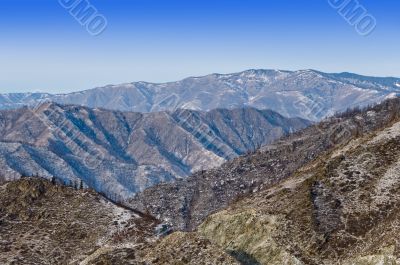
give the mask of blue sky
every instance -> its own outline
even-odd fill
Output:
[[[44,91],[54,93],[62,93],[92,88],[98,86],[136,81],[164,82],[178,80],[185,77],[203,75],[216,72],[221,73],[235,72],[252,68],[267,68],[293,70],[310,68],[328,72],[338,72],[347,71],[370,75],[400,77],[399,27],[400,23],[400,0],[358,0],[377,19],[377,26],[374,32],[368,36],[361,36],[328,4],[328,0],[115,0],[88,0],[108,20],[108,26],[100,36],[92,36],[55,0],[0,0],[0,93],[11,92]]]

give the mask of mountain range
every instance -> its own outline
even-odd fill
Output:
[[[203,265],[210,264],[279,265],[283,264],[294,265],[361,265],[396,264],[400,262],[398,231],[400,219],[398,208],[400,204],[399,160],[400,154],[400,99],[395,98],[369,108],[351,110],[318,123],[283,138],[259,149],[227,162],[219,168],[204,171],[171,184],[162,184],[152,187],[140,194],[127,205],[113,204],[90,189],[65,187],[56,182],[35,178],[25,178],[0,185],[0,262],[7,264],[122,264],[144,265],[149,264],[184,264]],[[141,203],[146,214],[136,209]],[[168,228],[166,221],[175,231]]]
[[[241,73],[223,75],[216,74],[163,84],[141,82],[100,88],[63,95],[35,94],[0,94],[0,264],[13,264],[148,265],[153,264],[234,265],[331,265],[400,264],[399,224],[400,188],[400,79],[362,76],[350,73],[330,74],[314,71],[249,70]]]
[[[174,111],[179,108],[202,111],[207,111],[219,108],[232,109],[246,107],[253,107],[259,109],[270,109],[290,118],[295,117],[316,121],[353,107],[372,105],[399,94],[400,90],[400,78],[369,77],[348,73],[331,74],[312,70],[291,71],[271,70],[249,70],[243,72],[231,74],[213,74],[201,77],[192,77],[176,82],[163,83],[159,84],[144,82],[139,82],[116,85],[111,85],[74,93],[53,95],[45,93],[24,93],[4,94],[0,95],[0,109],[13,109],[25,106],[37,106],[49,101],[64,104],[72,104],[95,108],[104,108],[112,110],[142,112]]]
[[[218,109],[207,112],[188,110],[180,110],[149,113],[122,112],[52,103],[46,103],[34,108],[26,108],[0,111],[0,181],[17,179],[21,176],[40,176],[48,179],[55,178],[69,185],[78,185],[82,180],[84,185],[106,194],[116,200],[125,199],[146,188],[162,182],[169,182],[188,177],[195,172],[217,167],[226,161],[270,143],[283,136],[308,126],[311,122],[298,118],[286,118],[272,111],[249,108],[227,110]]]

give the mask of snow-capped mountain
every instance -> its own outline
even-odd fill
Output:
[[[47,178],[55,177],[67,183],[79,183],[82,179],[85,184],[112,197],[116,194],[126,197],[162,181],[168,182],[187,177],[194,172],[212,168],[220,165],[227,160],[271,142],[284,135],[309,125],[310,122],[297,118],[286,118],[272,111],[262,111],[251,108],[228,110],[221,109],[208,112],[202,112],[187,110],[177,110],[173,112],[137,113],[112,111],[73,106],[64,106],[53,103],[46,103],[34,109],[0,110],[0,180],[16,179],[22,176],[39,176]]]
[[[61,95],[39,94],[6,94],[0,95],[0,109],[18,108],[24,105],[31,105],[39,104],[45,101],[51,101],[63,104],[75,104],[95,108],[104,108],[114,110],[142,112],[152,112],[168,110],[175,110],[179,108],[207,111],[217,108],[225,108],[230,109],[248,106],[260,109],[270,109],[288,117],[298,117],[316,121],[352,107],[373,104],[394,96],[400,93],[400,78],[368,77],[349,73],[331,74],[324,73],[313,70],[290,71],[270,70],[249,70],[240,73],[228,74],[213,74],[201,77],[192,77],[176,82],[158,84],[143,82],[138,82],[119,85],[112,85],[74,93]]]

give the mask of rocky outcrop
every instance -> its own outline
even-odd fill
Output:
[[[279,265],[283,264],[292,265],[304,264],[285,248],[278,244],[275,238],[279,233],[279,223],[283,218],[283,216],[275,215],[263,216],[259,215],[255,209],[249,209],[248,211],[238,212],[222,211],[207,219],[198,229],[198,233],[203,236],[210,239],[215,243],[223,247],[234,257],[243,264],[250,265],[266,264],[271,265]]]
[[[201,265],[211,264],[220,265],[237,265],[241,264],[238,262],[228,254],[219,246],[211,244],[210,241],[194,233],[174,233],[161,241],[158,245],[149,251],[146,255],[144,259],[148,264],[171,264],[182,265],[186,264]]]

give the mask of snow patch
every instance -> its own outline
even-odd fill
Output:
[[[115,234],[126,229],[128,224],[130,220],[140,218],[140,217],[131,211],[128,210],[118,206],[102,198],[101,203],[107,208],[108,208],[111,215],[113,217],[110,226],[110,228],[107,235],[98,241],[98,245],[103,245]]]
[[[396,93],[392,93],[388,94],[385,98],[386,99],[391,99],[399,97],[398,96],[398,94]]]

